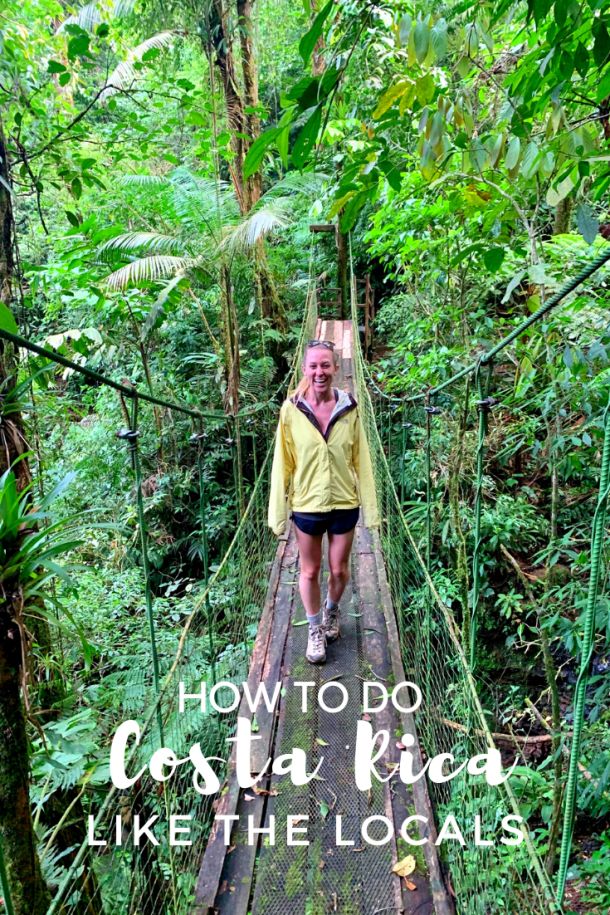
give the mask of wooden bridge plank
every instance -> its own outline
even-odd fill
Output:
[[[437,837],[434,815],[425,779],[420,779],[411,786],[417,812],[426,818],[427,826],[420,824],[420,837],[428,837],[428,842],[422,846],[429,873],[431,891],[436,915],[456,915],[451,897],[446,888],[435,842]],[[376,530],[372,534],[382,604],[386,611],[386,623],[388,631],[388,643],[395,682],[407,681],[400,652],[400,642],[391,593],[383,560],[380,538]],[[399,713],[403,732],[411,735],[416,739],[412,749],[415,771],[424,768],[413,716]]]
[[[280,585],[280,574],[283,567],[283,560],[286,552],[296,551],[294,543],[289,538],[279,542],[272,570],[267,595],[253,650],[248,679],[250,691],[255,691],[262,677],[273,633],[276,594]],[[201,864],[197,882],[193,915],[206,915],[212,909],[217,894],[226,854],[226,847],[224,843],[224,829],[221,821],[214,821]],[[235,813],[239,798],[239,786],[235,777],[236,749],[234,744],[228,765],[226,793],[221,796],[215,810],[216,815],[231,815]],[[252,714],[243,696],[237,715],[250,719]]]
[[[251,818],[253,828],[258,830],[263,822],[267,805],[267,795],[258,795],[253,789],[241,791],[236,812],[240,818],[232,837],[233,850],[226,858],[215,903],[215,909],[222,915],[234,915],[247,912],[259,843],[248,844],[247,817]],[[295,590],[297,553],[295,537],[291,535],[283,558],[275,601],[273,632],[268,648],[263,675],[263,679],[270,693],[281,677],[281,671]],[[260,772],[268,758],[275,755],[273,748],[277,716],[279,712],[279,702],[274,711],[270,713],[263,704],[256,712],[257,735],[260,739],[254,743],[252,754],[252,773]],[[271,786],[270,776],[266,776],[257,787],[267,791]]]
[[[373,551],[358,553],[356,575],[362,615],[363,645],[364,657],[369,666],[365,673],[365,678],[370,681],[377,680],[383,684],[387,682],[390,666],[387,654],[387,639],[383,610],[379,610],[379,586],[377,576],[376,560]],[[374,731],[387,730],[391,737],[389,747],[383,759],[384,764],[394,763],[397,752],[395,745],[395,718],[389,702],[385,709],[372,715]],[[389,872],[388,879],[391,883],[397,912],[402,910],[401,880]],[[394,821],[390,782],[382,786],[385,814],[390,822]],[[392,865],[396,864],[399,858],[395,836],[390,843]],[[364,530],[362,540],[369,540],[369,532]]]
[[[387,606],[381,592],[378,570],[378,557],[374,552],[371,531],[364,531],[371,552],[360,554],[358,572],[362,597],[363,623],[366,633],[365,645],[367,657],[371,665],[371,674],[385,684],[391,683],[393,673],[387,621],[388,612],[392,612],[392,608]],[[402,881],[394,878],[397,897],[405,914],[429,915],[434,912],[431,892],[427,875],[413,872],[408,881],[416,888],[410,890],[402,886]],[[395,776],[386,786],[387,817],[394,821],[395,835],[399,835],[400,826],[405,818],[417,807],[417,812],[423,814],[416,804],[411,790]],[[374,715],[374,730],[387,729],[392,736],[398,734],[401,721],[396,709],[389,702],[385,710]],[[396,740],[392,739],[382,762],[389,766],[398,766],[400,758],[400,751],[396,745]],[[397,844],[392,842],[393,864],[398,860]]]
[[[352,358],[352,325],[350,321],[344,322],[343,337],[341,345],[342,349],[343,358],[351,360]]]
[[[333,321],[333,335],[332,339],[335,345],[335,349],[340,352],[342,352],[343,346],[344,330],[343,326],[344,322],[338,321]]]
[[[271,781],[272,793],[267,802],[264,819],[264,827],[269,826],[271,816],[275,816],[280,847],[276,850],[259,843],[259,854],[257,862],[257,876],[249,909],[233,913],[233,915],[262,912],[267,908],[269,893],[285,903],[283,885],[290,863],[294,867],[301,863],[306,866],[309,850],[304,847],[290,848],[281,845],[281,834],[285,826],[281,815],[287,796],[291,799],[289,813],[296,816],[310,813],[311,799],[309,786],[293,786],[288,775],[274,775]],[[292,628],[297,616],[301,621],[304,617],[304,609],[294,599],[289,620],[290,638],[287,639],[281,677],[284,694],[281,699],[273,750],[275,758],[286,748],[286,752],[296,746],[310,748],[313,743],[312,716],[300,715],[300,692],[294,689],[293,680],[302,678],[298,672],[309,667],[303,658],[305,635],[305,627]],[[303,890],[294,886],[290,904],[295,904]],[[300,736],[295,741],[294,728],[296,722]],[[279,868],[278,855],[282,856]],[[265,871],[266,867],[270,869],[265,877]],[[314,672],[312,676],[319,676]]]

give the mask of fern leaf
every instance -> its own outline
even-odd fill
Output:
[[[154,327],[157,321],[165,312],[165,304],[169,296],[175,287],[183,280],[185,275],[183,271],[180,271],[166,284],[163,287],[152,307],[141,329],[141,340],[144,342]]]
[[[195,175],[186,168],[180,168],[175,170],[171,177],[171,182],[174,188],[173,205],[177,216],[186,228],[199,234],[205,234],[218,242],[223,225],[233,225],[239,218],[239,211],[234,193],[227,182],[209,180]]]

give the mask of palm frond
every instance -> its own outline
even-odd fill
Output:
[[[146,187],[169,187],[171,182],[167,176],[144,174],[125,174],[118,179],[118,183],[125,186]]]
[[[96,26],[102,22],[102,15],[97,3],[93,2],[85,5],[75,13],[69,16],[60,24],[56,30],[56,34],[63,32],[66,26],[74,24],[86,31],[92,32]]]
[[[172,292],[185,278],[185,271],[180,271],[163,286],[146,319],[142,327],[140,338],[144,342],[155,326],[159,318],[165,315],[165,306],[168,299]]]
[[[176,39],[176,31],[165,31],[150,37],[129,52],[126,59],[119,64],[108,78],[108,86],[100,96],[100,101],[104,102],[118,91],[133,88],[138,78],[138,74],[134,66],[136,62],[140,61],[146,52],[154,48],[163,49],[169,46]]]
[[[224,238],[219,247],[234,254],[243,253],[254,246],[260,239],[279,229],[287,228],[292,221],[284,205],[278,207],[278,201],[250,212],[237,226],[227,230]]]
[[[189,232],[206,233],[218,241],[223,225],[233,225],[239,217],[239,210],[232,188],[227,182],[208,179],[195,175],[188,168],[180,167],[171,174],[171,182],[174,188],[173,205],[177,215],[183,225]]]
[[[113,15],[119,18],[129,15],[133,10],[137,0],[114,0],[113,7]]]
[[[165,254],[139,258],[115,271],[106,278],[106,286],[111,290],[122,290],[128,287],[140,283],[173,277],[180,272],[186,272],[197,263],[192,258],[186,257],[178,257]]]
[[[275,361],[269,355],[255,359],[251,359],[243,368],[242,375],[240,382],[240,389],[242,393],[256,400],[260,400],[269,389],[275,377],[276,371]]]
[[[148,253],[157,253],[181,255],[185,253],[184,246],[180,240],[174,236],[151,232],[141,231],[135,231],[115,236],[104,242],[98,249],[99,253],[106,251],[130,251],[144,249]]]
[[[62,33],[67,25],[76,24],[85,31],[92,32],[103,20],[103,12],[99,7],[97,2],[88,3],[75,13],[67,17],[59,26],[56,30],[56,34]],[[106,11],[114,18],[120,18],[129,15],[132,11],[135,5],[135,0],[114,0],[109,11],[106,7]]]
[[[302,195],[310,198],[314,198],[318,196],[328,181],[328,175],[321,172],[303,172],[291,171],[266,191],[262,198],[264,200],[274,199],[278,197],[284,197],[288,195]]]

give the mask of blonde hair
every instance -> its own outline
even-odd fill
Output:
[[[299,399],[305,397],[310,387],[310,383],[304,373],[305,362],[307,353],[312,347],[306,346],[304,352],[301,364],[302,375],[296,386],[288,394],[289,398]],[[334,349],[325,348],[327,351],[332,353],[335,368],[339,367],[339,353]]]

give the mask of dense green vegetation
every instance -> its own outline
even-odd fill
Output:
[[[6,0],[0,20],[0,324],[120,383],[210,414],[205,422],[206,544],[201,523],[196,453],[188,439],[201,423],[162,406],[140,405],[139,444],[153,603],[162,673],[170,667],[187,614],[232,537],[257,475],[300,326],[309,272],[346,293],[346,234],[350,233],[356,275],[371,274],[376,303],[371,374],[383,397],[408,398],[442,382],[486,351],[604,249],[610,236],[610,12],[603,0],[431,3],[300,0],[103,0],[80,7],[57,0]],[[13,346],[0,340],[0,707],[0,727],[14,739],[0,750],[0,829],[16,913],[44,912],[83,833],[83,817],[105,793],[109,733],[152,695],[144,575],[133,474],[118,429],[131,426],[129,398],[30,353],[17,364]],[[557,869],[574,686],[579,670],[609,375],[608,272],[603,269],[500,354],[483,385],[499,402],[490,412],[483,475],[476,675],[484,706],[510,757],[513,733],[521,750],[520,794],[549,874]],[[432,430],[432,569],[436,585],[454,613],[468,647],[477,441],[476,391],[462,380],[439,395]],[[606,913],[610,872],[610,604],[602,586],[597,597],[566,912]],[[396,483],[408,479],[403,508],[421,544],[425,538],[425,414],[415,404],[393,415],[396,433],[408,419],[407,450],[390,452]],[[329,221],[338,222],[339,268],[332,234],[311,235],[309,225]],[[33,834],[42,870],[31,859]]]

